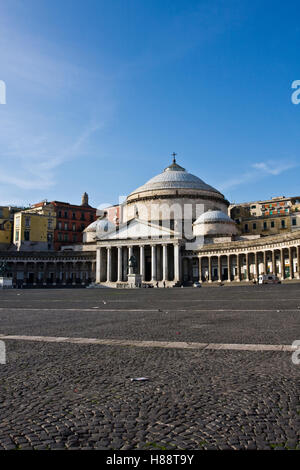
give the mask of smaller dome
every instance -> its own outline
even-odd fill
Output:
[[[210,240],[214,238],[226,237],[230,237],[237,234],[237,229],[236,224],[227,214],[220,210],[209,210],[203,213],[193,224],[193,232],[195,236],[203,236],[206,240]]]
[[[206,223],[224,222],[236,224],[235,223],[227,214],[220,210],[210,210],[208,211],[203,213],[194,223],[194,225]]]
[[[114,229],[115,229],[115,225],[106,218],[99,218],[87,227],[84,231],[85,232],[93,232],[97,235],[102,235]]]

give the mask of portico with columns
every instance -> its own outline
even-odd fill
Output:
[[[128,279],[129,267],[129,259],[134,256],[136,263],[136,274],[140,274],[142,283],[156,285],[176,285],[180,280],[180,250],[181,242],[174,231],[137,219],[132,219],[131,221],[108,233],[99,237],[96,243],[96,283],[103,283],[121,287],[126,285]]]
[[[264,239],[258,239],[246,242],[237,241],[228,243],[203,246],[198,252],[194,252],[184,251],[182,259],[183,281],[198,281],[202,283],[225,282],[257,281],[260,274],[274,274],[281,280],[285,280],[300,279],[300,232],[294,232],[284,236],[279,236],[268,237],[268,240]]]
[[[254,236],[240,235],[236,223],[229,217],[227,209],[229,203],[221,193],[178,165],[174,155],[173,163],[162,172],[129,194],[120,213],[120,225],[116,226],[104,217],[94,222],[85,230],[84,243],[86,249],[96,249],[96,283],[117,287],[127,287],[128,279],[130,259],[135,259],[135,272],[140,278],[142,284],[150,284],[154,286],[174,286],[196,282],[202,283],[227,282],[248,282],[257,281],[260,274],[275,274],[282,280],[300,279],[300,262],[299,257],[300,231],[265,237],[259,234]],[[187,218],[182,217],[188,212],[189,229],[185,229]]]

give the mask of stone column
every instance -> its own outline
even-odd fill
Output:
[[[241,280],[240,264],[240,256],[239,252],[236,256],[237,266],[237,281],[240,282]]]
[[[101,247],[98,247],[96,250],[96,283],[100,283],[101,281]]]
[[[299,280],[300,278],[300,246],[297,246],[296,250],[297,248],[297,276]]]
[[[46,261],[43,264],[43,285],[47,285],[48,268],[48,265]]]
[[[34,261],[34,273],[33,286],[36,286],[37,285],[38,269],[38,261]]]
[[[73,276],[72,281],[72,285],[76,285],[76,276],[77,272],[76,267],[76,263],[74,262],[72,262],[72,274]]]
[[[133,255],[133,246],[129,246],[128,249],[128,266],[129,266],[129,261],[130,259]],[[133,274],[133,267],[129,267],[128,268],[128,274]]]
[[[222,281],[222,268],[221,259],[221,255],[219,255],[218,258],[218,281]]]
[[[17,262],[13,262],[12,272],[13,274],[12,273],[13,281],[13,285],[16,286],[17,284]]]
[[[250,253],[246,252],[246,281],[247,281],[251,280],[249,278],[249,254]]]
[[[144,245],[140,245],[140,270],[141,280],[144,281],[145,281],[145,252]]]
[[[201,284],[202,280],[202,259],[200,255],[199,257],[199,281]]]
[[[264,270],[264,274],[267,274],[267,253],[265,250],[263,253],[263,258]]]
[[[27,283],[27,261],[24,261],[23,264],[23,273],[24,271],[23,285],[24,287]]]
[[[118,261],[117,276],[117,280],[118,282],[122,282],[122,247],[120,246],[119,245],[117,249],[118,251]]]
[[[87,282],[87,273],[88,269],[87,265],[87,261],[83,261],[82,264],[82,274],[81,281],[82,285],[85,285]]]
[[[177,282],[180,280],[180,269],[179,265],[180,261],[179,256],[179,244],[174,244],[174,281]]]
[[[163,247],[163,281],[167,281],[168,279],[168,249],[167,245],[162,245]]]
[[[208,282],[212,282],[212,258],[210,255],[208,258]]]
[[[62,285],[66,285],[66,261],[63,261],[62,266]]]
[[[107,248],[107,282],[111,282],[111,246],[110,246],[108,247]]]
[[[259,272],[258,257],[258,252],[255,252],[255,275],[257,282],[259,277]]]
[[[152,282],[156,281],[157,278],[156,273],[156,245],[152,245],[151,248],[151,280]]]
[[[280,253],[281,270],[281,279],[284,280],[285,274],[285,267],[284,252],[284,248],[281,248]]]
[[[272,253],[272,271],[273,275],[276,275],[276,261],[275,250],[273,250]]]
[[[231,282],[231,267],[230,258],[230,254],[228,254],[227,257],[227,263],[228,277],[227,282]]]
[[[57,271],[57,264],[55,260],[53,260],[53,280],[52,285],[56,286],[54,285],[56,285]]]
[[[289,247],[289,260],[290,270],[289,279],[293,279],[293,256],[292,247]]]

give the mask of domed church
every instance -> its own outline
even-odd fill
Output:
[[[234,281],[249,280],[256,277],[261,273],[268,272],[268,262],[272,262],[272,271],[279,274],[282,267],[282,259],[280,251],[282,239],[273,235],[266,246],[266,238],[261,238],[260,235],[240,236],[236,224],[228,215],[229,201],[216,189],[178,164],[173,153],[173,162],[160,173],[130,193],[120,208],[119,224],[110,222],[105,212],[94,222],[85,229],[83,236],[83,244],[74,249],[82,251],[96,251],[96,283],[115,287],[142,286],[171,287],[193,282]],[[292,241],[294,247],[299,257],[299,247]]]

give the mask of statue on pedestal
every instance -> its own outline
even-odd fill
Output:
[[[136,274],[137,262],[136,258],[133,254],[129,259],[128,266],[128,270],[129,274]]]

